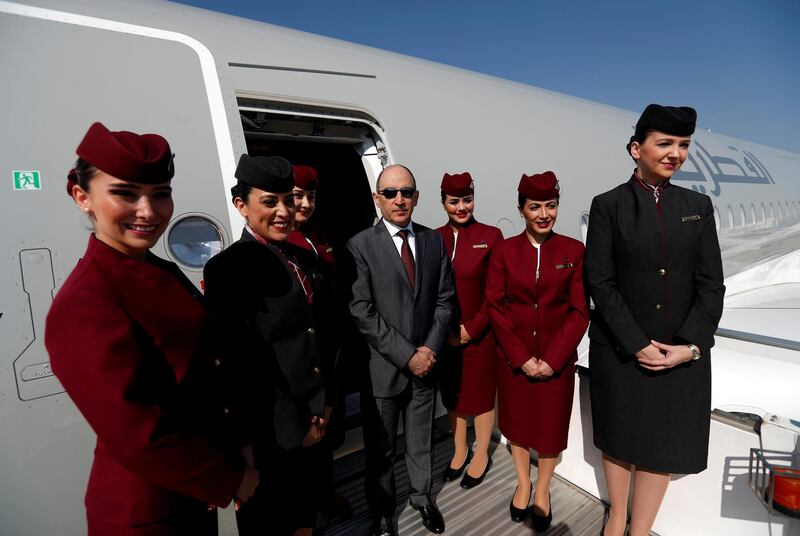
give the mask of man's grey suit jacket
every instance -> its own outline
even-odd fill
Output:
[[[352,260],[353,281],[349,307],[359,330],[365,337],[370,347],[370,374],[374,396],[389,397],[400,394],[414,376],[406,366],[418,346],[426,346],[438,354],[447,334],[455,301],[455,294],[451,265],[439,233],[424,226],[412,222],[415,239],[416,285],[413,291],[397,249],[383,221],[379,221],[376,225],[359,233],[350,239],[346,247]],[[433,385],[435,375],[429,374],[424,382]]]

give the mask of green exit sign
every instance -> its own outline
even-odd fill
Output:
[[[12,173],[14,190],[40,190],[42,189],[40,172],[37,170],[14,170]]]

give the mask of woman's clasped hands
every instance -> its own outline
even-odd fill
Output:
[[[327,423],[328,425],[328,418],[315,415],[313,415],[311,419],[311,425],[302,442],[302,447],[309,447],[321,441],[325,434]]]
[[[692,352],[687,345],[667,345],[651,339],[651,344],[639,351],[635,354],[639,363],[642,367],[652,371],[662,371],[691,360],[692,356]]]
[[[539,379],[546,379],[550,377],[554,374],[554,371],[547,362],[534,356],[533,356],[521,366],[522,371],[530,378]]]

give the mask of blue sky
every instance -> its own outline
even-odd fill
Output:
[[[698,127],[800,153],[800,0],[699,0],[692,2],[637,0],[531,0],[527,1],[421,0],[383,2],[188,0],[184,3],[415,56],[545,88],[639,112],[650,102],[694,106],[699,111]]]

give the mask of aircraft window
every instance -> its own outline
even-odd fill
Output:
[[[183,217],[175,221],[167,232],[168,251],[177,262],[187,267],[197,269],[202,268],[209,259],[223,249],[224,245],[222,235],[217,224],[213,222],[205,216],[192,215],[187,217]]]
[[[732,230],[734,229],[735,225],[734,217],[734,213],[732,208],[730,205],[727,207],[728,225],[729,229]]]
[[[715,227],[717,232],[719,232],[721,227],[721,220],[720,213],[718,207],[714,206],[714,211]],[[585,243],[585,238],[584,241]]]

